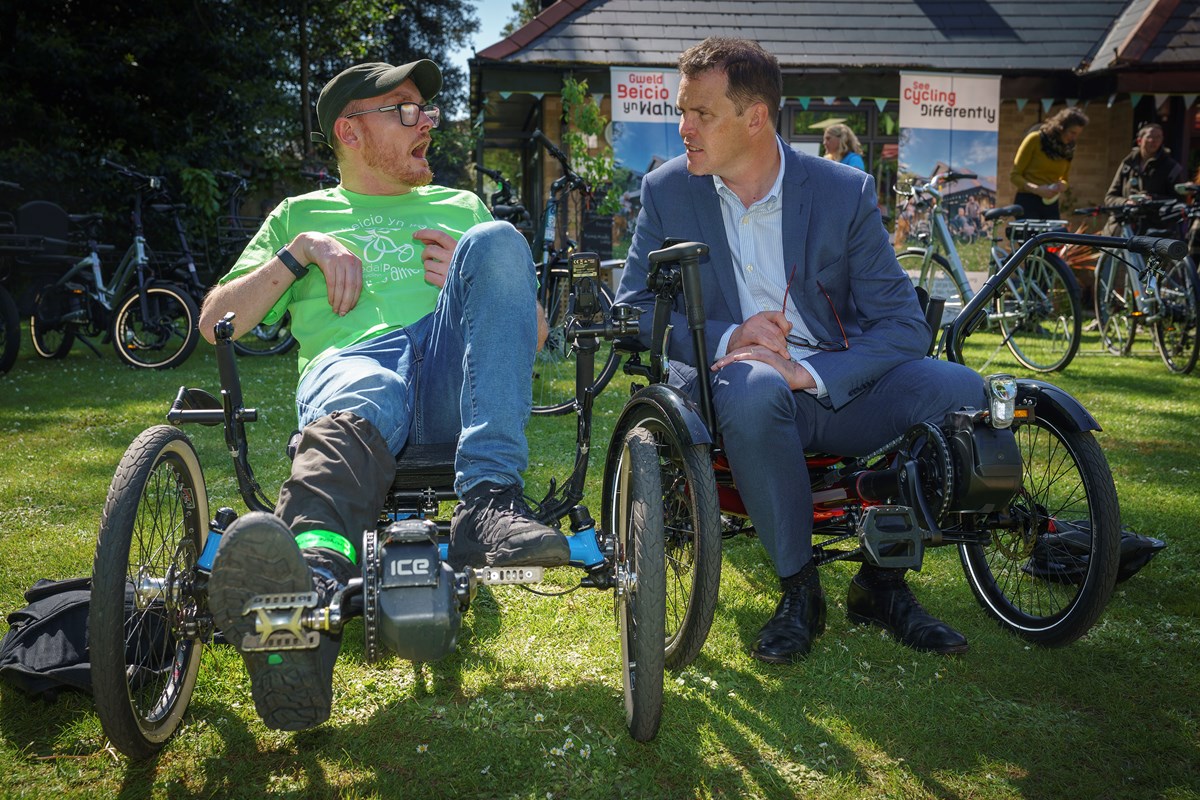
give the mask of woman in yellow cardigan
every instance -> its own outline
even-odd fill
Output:
[[[1080,109],[1068,107],[1063,109],[1043,122],[1040,126],[1025,137],[1017,151],[1010,179],[1017,190],[1014,201],[1025,209],[1025,219],[1060,220],[1058,198],[1068,185],[1068,177],[1077,139],[1089,119]]]

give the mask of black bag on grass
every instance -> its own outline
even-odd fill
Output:
[[[53,700],[60,690],[71,689],[91,693],[91,685],[87,638],[87,625],[90,597],[90,577],[57,581],[40,579],[24,595],[29,605],[8,615],[9,630],[0,641],[0,677],[31,695]]]
[[[55,581],[40,578],[24,595],[29,605],[8,615],[9,629],[0,642],[0,677],[29,695],[51,701],[63,690],[92,691],[88,645],[88,621],[91,591],[90,577]],[[162,614],[143,614],[139,620],[141,635],[130,642],[129,664],[138,664],[137,675],[144,679],[170,668],[172,663],[167,626]],[[133,585],[127,584],[125,604],[128,612],[134,608]]]
[[[1047,580],[1065,584],[1076,584],[1081,582],[1086,572],[1090,540],[1090,526],[1087,520],[1068,521],[1056,520],[1057,532],[1040,537],[1023,569],[1029,574]],[[1118,584],[1130,578],[1146,565],[1166,544],[1163,540],[1138,534],[1123,525],[1120,540],[1120,560],[1117,577]]]

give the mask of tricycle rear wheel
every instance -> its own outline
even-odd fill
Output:
[[[1084,635],[1096,622],[1112,595],[1119,564],[1120,529],[1118,497],[1105,457],[1090,431],[1067,430],[1044,418],[1017,423],[1013,427],[1022,458],[1023,486],[1008,508],[1011,525],[992,529],[989,544],[960,545],[960,558],[970,587],[985,611],[1007,629],[1032,642],[1047,647],[1064,646]]]

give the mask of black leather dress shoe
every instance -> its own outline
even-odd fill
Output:
[[[771,619],[764,625],[751,649],[751,655],[758,660],[770,663],[788,663],[803,658],[810,652],[813,640],[825,630],[826,606],[825,597],[816,570],[812,569],[805,579],[786,579],[783,583],[783,594]]]
[[[928,613],[916,599],[906,582],[901,578],[869,589],[856,574],[850,584],[847,601],[847,615],[850,622],[879,625],[903,644],[917,650],[945,654],[960,654],[968,651],[968,644],[965,636]]]

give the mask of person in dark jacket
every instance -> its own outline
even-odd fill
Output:
[[[1156,123],[1146,123],[1139,128],[1136,139],[1136,145],[1121,163],[1106,194],[1105,204],[1112,206],[1132,203],[1143,197],[1157,200],[1177,198],[1174,185],[1185,180],[1184,168],[1170,156],[1169,150],[1163,147],[1164,136],[1162,126]],[[1139,222],[1138,233],[1143,233],[1145,229],[1158,226],[1161,221],[1153,214],[1148,214]]]

